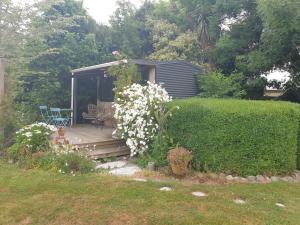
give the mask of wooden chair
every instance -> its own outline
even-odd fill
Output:
[[[98,102],[97,109],[97,120],[102,121],[103,121],[104,126],[109,127],[114,127],[115,125],[113,115],[114,115],[114,111],[112,106],[112,102]]]
[[[97,117],[97,106],[93,104],[88,104],[88,111],[87,113],[85,112],[82,113],[82,116],[84,120],[88,120],[92,121],[96,119]]]

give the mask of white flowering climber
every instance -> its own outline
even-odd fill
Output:
[[[126,142],[131,151],[131,156],[147,151],[149,147],[148,145],[153,139],[159,128],[159,127],[155,119],[154,112],[156,111],[163,110],[164,105],[172,100],[165,89],[158,85],[148,82],[146,86],[143,86],[139,84],[133,84],[125,89],[116,100],[114,104],[115,112],[115,118],[118,122],[117,131]]]

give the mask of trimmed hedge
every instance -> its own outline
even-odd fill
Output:
[[[190,98],[192,99],[176,100],[169,104],[170,107],[176,105],[181,107],[168,122],[168,132],[175,142],[193,151],[194,160],[193,165],[196,170],[204,170],[216,172],[222,172],[243,175],[250,175],[263,174],[267,175],[286,174],[296,169],[297,163],[297,138],[299,123],[299,105],[285,102],[218,99]]]

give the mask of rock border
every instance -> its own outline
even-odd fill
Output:
[[[300,184],[300,172],[299,170],[295,170],[290,176],[272,176],[270,177],[261,175],[242,177],[238,176],[226,175],[223,173],[219,174],[219,178],[221,178],[231,182],[239,182],[246,183],[244,182],[251,183],[268,183],[281,181],[295,183],[299,182]]]

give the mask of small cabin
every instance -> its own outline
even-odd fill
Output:
[[[80,123],[82,120],[82,113],[86,112],[89,105],[93,104],[97,106],[97,109],[101,110],[101,108],[111,108],[114,97],[114,91],[113,93],[114,83],[113,77],[109,76],[108,72],[108,68],[114,66],[119,65],[122,63],[127,63],[124,61],[116,61],[72,70],[72,80],[71,107],[73,111],[73,124]],[[138,69],[141,74],[144,81],[148,81],[162,85],[172,98],[184,98],[196,96],[198,94],[197,75],[203,73],[203,70],[199,67],[187,61],[182,60],[172,61],[151,61],[138,59],[136,60],[131,60],[131,62],[137,65]],[[111,122],[107,122],[106,126],[113,126]]]

